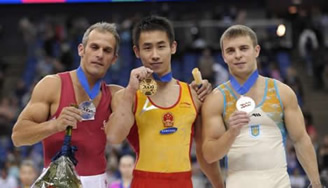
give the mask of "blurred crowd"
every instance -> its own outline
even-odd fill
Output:
[[[79,57],[77,53],[77,47],[81,40],[83,32],[91,24],[87,17],[70,18],[66,16],[48,15],[39,19],[26,17],[21,18],[18,25],[26,50],[23,71],[13,91],[9,91],[10,95],[1,96],[0,101],[0,188],[13,188],[29,186],[41,172],[43,168],[43,156],[41,143],[32,146],[14,147],[11,141],[11,133],[13,125],[18,115],[29,99],[31,93],[36,82],[46,75],[73,69],[79,65]],[[298,71],[298,66],[306,66],[306,74],[312,78],[314,90],[328,90],[328,60],[327,45],[324,41],[324,28],[328,27],[328,14],[317,10],[310,13],[305,11],[286,19],[292,21],[298,20],[298,25],[293,26],[293,48],[282,45],[281,40],[275,35],[271,28],[264,28],[265,33],[259,34],[259,42],[261,46],[261,54],[258,60],[260,73],[265,76],[269,76],[286,83],[294,90],[297,95],[301,109],[306,103],[304,95],[304,87],[301,82]],[[192,79],[191,72],[192,68],[199,67],[204,79],[208,79],[214,87],[228,80],[229,76],[226,66],[222,59],[220,50],[217,46],[207,39],[206,34],[199,32],[203,29],[196,24],[183,30],[191,39],[189,43],[185,42],[184,33],[179,33],[181,19],[175,23],[174,14],[170,16],[173,21],[177,31],[177,40],[181,47],[173,59],[172,70],[175,77],[188,82]],[[141,17],[140,13],[123,19],[117,25],[121,37],[120,56],[117,63],[111,67],[105,78],[106,82],[125,86],[128,81],[130,70],[141,64],[135,58],[132,50],[131,29],[134,23]],[[328,182],[328,135],[319,135],[311,111],[303,110],[307,130],[316,149],[320,170],[323,180]],[[124,173],[131,174],[132,170],[124,170],[120,165],[121,156],[135,156],[127,141],[119,145],[108,145],[106,151],[108,162],[107,174],[109,183],[122,179]],[[304,172],[296,158],[295,150],[288,141],[286,146],[288,169],[293,187],[298,188],[306,187],[308,183]],[[249,11],[232,7],[219,14],[205,14],[197,20],[215,20],[227,25],[246,22]],[[193,176],[194,187],[205,188],[210,186],[201,171],[196,159],[194,148],[192,148]],[[0,86],[2,90],[8,64],[0,63]],[[217,42],[220,36],[219,29],[215,29],[219,33],[214,33]],[[224,162],[220,163],[224,170]]]

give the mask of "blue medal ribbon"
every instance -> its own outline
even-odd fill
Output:
[[[77,76],[83,88],[86,92],[91,100],[92,100],[99,94],[100,90],[101,82],[102,80],[100,79],[96,82],[93,88],[91,90],[89,84],[84,72],[83,71],[80,65],[77,70]]]
[[[251,75],[246,81],[243,85],[240,85],[237,80],[236,80],[234,76],[230,75],[230,82],[232,87],[238,94],[243,95],[249,91],[250,89],[255,83],[259,75],[258,70],[255,70]]]
[[[165,75],[161,77],[157,74],[155,73],[153,73],[153,76],[155,80],[163,82],[168,82],[172,80],[172,72],[170,72]]]

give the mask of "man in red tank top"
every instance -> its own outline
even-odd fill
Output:
[[[33,91],[30,101],[20,115],[13,129],[12,138],[15,146],[31,145],[36,143],[42,141],[44,153],[44,167],[48,166],[52,158],[60,149],[63,142],[66,126],[73,126],[72,139],[72,145],[77,146],[78,150],[75,155],[78,161],[76,168],[77,172],[81,177],[83,187],[107,187],[105,172],[106,168],[105,147],[107,142],[103,127],[103,122],[107,120],[111,112],[110,108],[111,96],[122,87],[115,85],[107,85],[102,80],[109,68],[116,60],[118,56],[118,47],[120,39],[114,24],[104,22],[100,22],[89,27],[84,34],[82,42],[78,47],[78,51],[80,58],[80,66],[78,69],[44,77],[36,86]],[[81,108],[70,107],[71,104],[79,104]]]

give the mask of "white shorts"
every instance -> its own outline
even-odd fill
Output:
[[[104,172],[104,174],[95,175],[91,176],[80,176],[81,181],[82,183],[82,187],[85,188],[108,188],[108,185],[107,176]]]
[[[226,182],[226,188],[264,188],[262,187],[269,188],[289,188],[291,187],[289,178],[288,173],[284,170],[267,170],[263,171],[242,171],[228,172],[228,176]]]

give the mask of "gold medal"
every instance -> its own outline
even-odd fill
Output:
[[[147,79],[142,80],[139,85],[139,88],[141,92],[147,96],[151,96],[155,94],[157,90],[157,85],[156,81],[150,78],[145,78]]]

